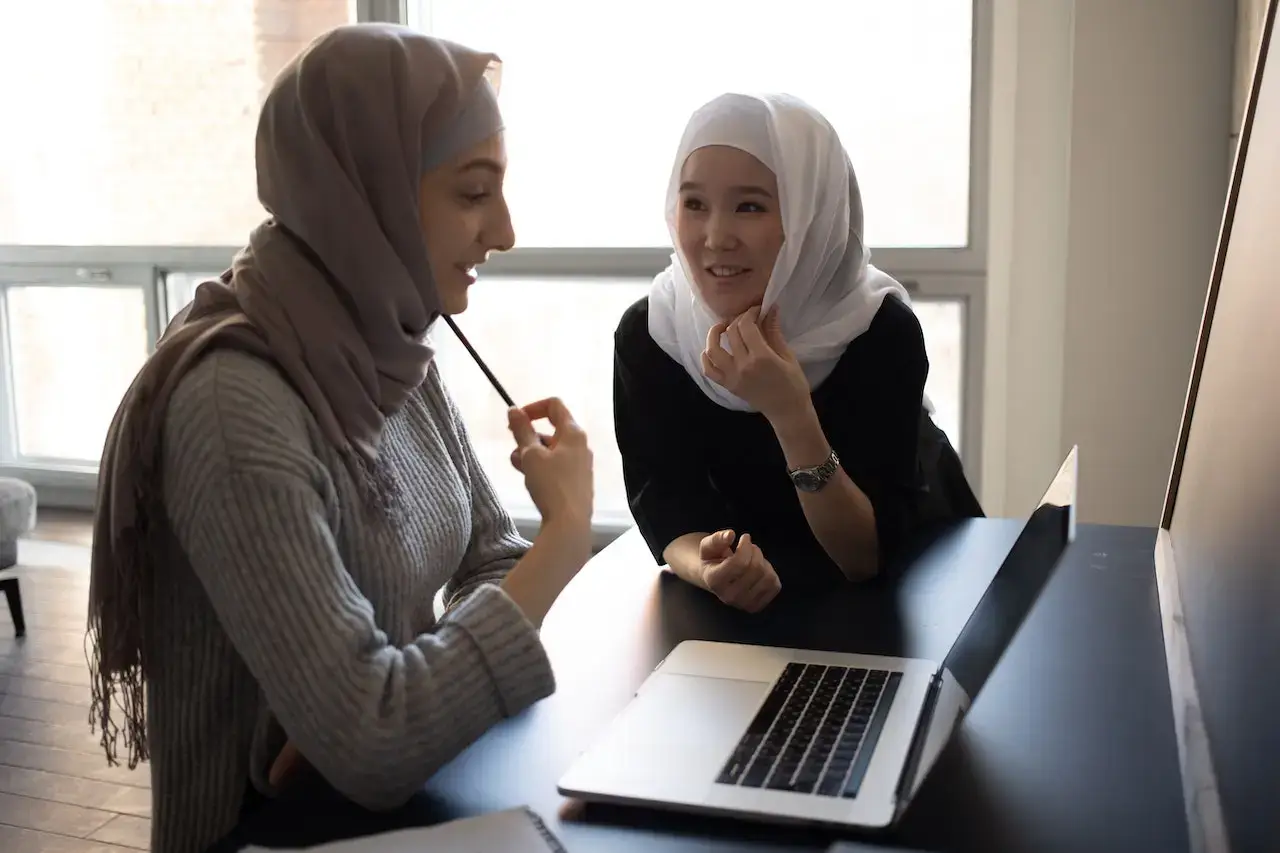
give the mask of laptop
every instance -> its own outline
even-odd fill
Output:
[[[1079,450],[1073,446],[942,662],[928,660],[701,641],[683,641],[655,668],[620,715],[557,782],[560,794],[585,801],[644,806],[772,822],[828,825],[876,830],[894,825],[1004,653],[1075,536]]]

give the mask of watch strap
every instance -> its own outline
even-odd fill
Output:
[[[833,447],[825,461],[816,466],[795,468],[787,471],[793,482],[798,482],[798,479],[815,479],[821,484],[825,484],[836,472],[840,463],[838,455]]]

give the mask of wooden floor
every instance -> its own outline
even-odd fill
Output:
[[[0,605],[0,850],[4,853],[128,853],[149,848],[150,782],[145,765],[132,772],[124,767],[109,767],[88,722],[88,676],[83,643],[88,588],[87,549],[91,539],[87,515],[42,511],[38,528],[19,546],[21,587],[27,624],[27,637],[16,640],[7,609]]]

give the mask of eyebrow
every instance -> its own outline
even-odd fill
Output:
[[[756,185],[738,185],[728,188],[733,192],[746,195],[758,195],[772,199],[772,193],[763,187]],[[694,182],[683,182],[680,187],[680,192],[693,191],[698,191],[703,189],[702,185]]]
[[[499,175],[504,172],[504,166],[494,159],[485,157],[479,157],[468,161],[458,168],[456,172],[461,173],[475,169],[482,169]]]

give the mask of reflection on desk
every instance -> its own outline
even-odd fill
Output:
[[[838,839],[829,829],[782,827],[645,809],[567,804],[555,791],[556,779],[629,699],[654,666],[682,639],[706,639],[940,659],[944,655],[1019,531],[1018,522],[975,518],[923,544],[892,579],[788,597],[786,589],[766,612],[754,616],[731,609],[656,567],[633,530],[599,554],[561,596],[541,633],[557,674],[557,694],[492,730],[439,773],[407,807],[392,815],[371,815],[328,795],[289,798],[266,806],[221,848],[229,851],[246,842],[289,847],[527,805],[539,812],[570,851],[657,853],[731,851],[825,851]],[[893,835],[884,839],[849,837],[874,849],[877,842],[932,850],[1049,853],[1155,850],[1174,853],[1188,848],[1153,569],[1154,530],[1081,525],[1074,545]]]

